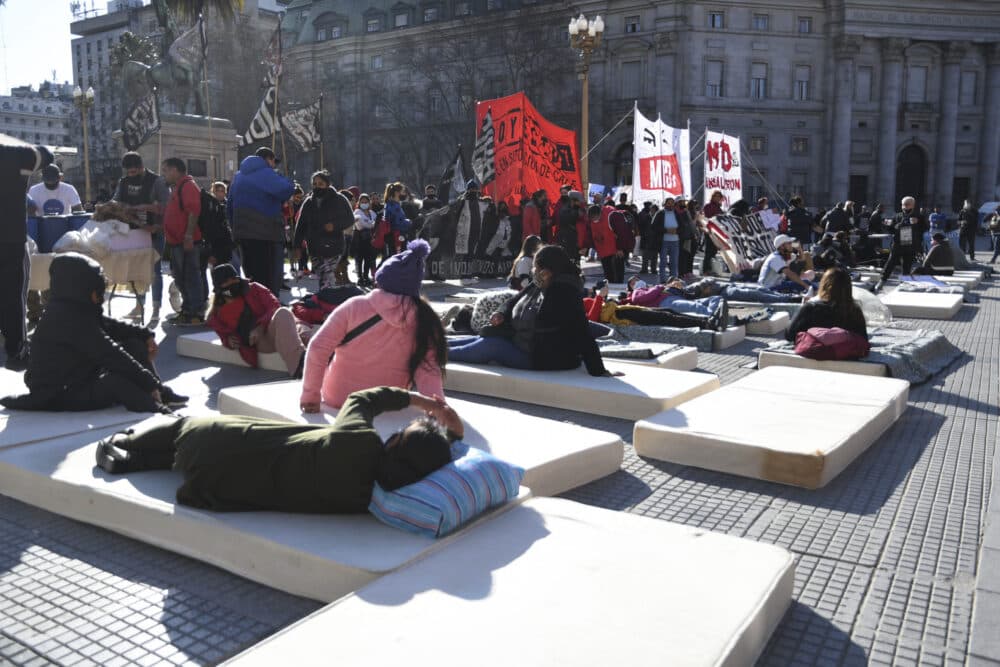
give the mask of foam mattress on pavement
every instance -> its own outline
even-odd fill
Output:
[[[713,332],[713,343],[712,347],[713,351],[717,351],[727,349],[743,341],[747,332],[746,326],[741,325],[739,326],[728,326],[725,330]]]
[[[499,458],[524,468],[526,473],[522,483],[536,495],[555,495],[618,471],[623,459],[624,445],[620,437],[615,434],[525,415],[512,410],[449,398],[449,402],[461,417],[466,427],[464,442],[473,447],[489,451]],[[299,409],[301,384],[297,381],[224,388],[218,397],[218,410],[224,414],[236,414],[303,423],[333,423],[337,410],[325,407],[322,413],[305,415]],[[415,409],[380,415],[374,423],[385,439],[420,414]]]
[[[778,311],[773,313],[767,319],[745,323],[746,333],[754,335],[774,335],[785,331],[790,324],[791,319],[788,313],[783,311]]]
[[[467,531],[446,548],[385,577],[289,627],[233,659],[229,664],[245,667],[290,664],[300,666],[337,664],[352,665],[434,664],[443,667],[462,667],[472,662],[486,667],[572,665],[577,667],[627,665],[631,667],[753,665],[790,603],[794,580],[794,556],[780,547],[564,500],[535,498]]]
[[[906,292],[897,289],[878,297],[890,310],[893,317],[927,319],[950,319],[958,313],[963,303],[963,296],[959,294],[949,294]]]
[[[436,540],[389,527],[368,514],[348,515],[327,515],[256,512],[215,513],[175,504],[175,492],[182,482],[181,474],[168,471],[145,472],[113,477],[95,468],[95,446],[70,436],[0,452],[0,487],[6,495],[51,512],[101,527],[210,564],[277,589],[324,602],[332,601],[444,545],[462,532]],[[115,429],[91,433],[91,440],[107,436]],[[519,500],[530,494],[525,488]],[[496,510],[507,511],[512,503]]]
[[[447,390],[501,398],[534,404],[626,419],[639,419],[659,412],[718,388],[720,383],[716,375],[674,370],[638,364],[604,361],[607,369],[624,373],[623,377],[592,377],[582,368],[565,371],[539,371],[514,369],[495,366],[448,363],[445,385]]]
[[[131,424],[142,418],[141,414],[130,412],[121,407],[83,412],[58,412],[11,410],[0,407],[0,450],[21,445],[74,434],[83,434],[106,427],[124,424]]]
[[[974,275],[964,275],[956,273],[955,275],[949,276],[933,276],[935,279],[948,285],[962,286],[968,291],[977,288],[982,280]]]
[[[182,335],[177,337],[176,344],[177,355],[202,359],[213,362],[249,367],[237,351],[225,347],[215,332],[208,331]],[[258,367],[266,370],[279,371],[287,373],[287,369],[279,354],[275,353],[263,353],[258,355]]]
[[[776,366],[760,370],[718,390],[636,423],[632,440],[638,454],[659,460],[808,488],[820,488],[829,482],[878,439],[904,413],[910,383],[902,380]],[[822,424],[822,428],[804,428],[803,423]]]
[[[614,362],[644,365],[682,371],[689,371],[697,368],[698,358],[697,347],[679,346],[677,348],[656,356],[651,359],[639,359],[615,358]]]
[[[889,375],[887,366],[879,363],[871,363],[860,361],[824,361],[809,359],[798,355],[769,351],[765,349],[759,353],[758,362],[759,369],[775,366],[780,366],[811,369],[880,377],[885,377]]]
[[[764,308],[769,308],[777,312],[784,312],[788,313],[790,317],[794,317],[802,306],[801,299],[794,302],[784,303],[760,303],[754,302],[728,301],[730,311],[741,310],[760,310]]]

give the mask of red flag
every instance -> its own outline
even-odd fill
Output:
[[[561,185],[570,184],[573,189],[582,191],[576,133],[549,122],[534,107],[523,92],[509,96],[477,103],[476,112],[477,127],[482,127],[486,112],[492,112],[494,135],[496,180],[483,187],[484,194],[492,196],[495,201],[505,200],[513,213],[519,210],[521,200],[542,188],[548,193],[550,201],[556,201]]]

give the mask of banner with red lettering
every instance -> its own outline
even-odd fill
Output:
[[[570,184],[573,189],[582,191],[576,133],[558,126],[546,120],[535,108],[523,92],[514,95],[476,103],[476,128],[482,128],[484,119],[489,112],[492,120],[495,180],[484,187],[483,192],[497,201],[505,200],[512,211],[519,210],[521,200],[528,197],[537,190],[544,189],[548,194],[550,201],[556,201],[561,185]]]
[[[709,203],[713,192],[719,189],[724,195],[723,205],[724,209],[742,198],[742,186],[740,141],[739,137],[733,137],[717,132],[706,130],[705,141],[704,176],[704,203]]]
[[[689,131],[671,127],[658,118],[651,122],[636,107],[634,114],[634,145],[632,201],[640,205],[648,200],[660,206],[666,197],[677,197],[683,194],[691,194],[690,154]]]

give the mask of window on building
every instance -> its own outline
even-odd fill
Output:
[[[409,12],[402,12],[394,15],[394,28],[401,28],[409,26]]]
[[[795,82],[794,99],[798,101],[806,101],[810,99],[810,88],[811,68],[808,66],[795,66]]]
[[[977,81],[977,73],[974,71],[963,71],[961,75],[959,93],[959,104],[965,106],[974,106],[976,103]]]
[[[621,76],[622,86],[622,99],[633,100],[641,96],[641,61],[622,62]]]
[[[908,69],[907,78],[907,91],[906,98],[907,102],[920,103],[926,101],[926,89],[928,73],[928,67],[924,66],[912,66]]]
[[[708,27],[714,29],[724,29],[724,12],[718,11],[708,12]]]
[[[758,31],[769,31],[769,14],[753,14],[752,23],[753,30]]]
[[[370,56],[370,65],[369,69],[374,70],[379,70],[383,69],[384,64],[384,60],[383,55],[379,54]]]
[[[706,63],[706,84],[705,95],[709,97],[722,98],[724,93],[723,88],[723,61],[717,60],[708,60]]]
[[[855,72],[855,102],[862,103],[870,103],[872,99],[873,68],[869,66],[858,66]]]
[[[767,170],[761,170],[756,175],[757,183],[750,184],[749,202],[755,202],[761,198],[767,196],[767,190],[765,185]]]
[[[487,0],[486,5],[487,11],[492,11],[499,10],[503,9],[503,0]]]
[[[799,17],[798,22],[798,32],[801,34],[808,34],[812,33],[812,21],[811,17]]]
[[[636,33],[640,31],[640,16],[626,16],[624,20],[624,33]]]
[[[852,201],[859,202],[868,201],[868,196],[869,176],[862,174],[849,174],[848,198]]]
[[[86,44],[86,50],[87,54],[90,54],[91,52],[91,44],[92,43],[88,42]]]
[[[457,17],[462,17],[471,15],[471,2],[456,2],[454,9],[454,15]]]
[[[428,7],[423,9],[423,22],[426,23],[434,22],[439,20],[439,7]]]
[[[795,155],[804,155],[809,153],[809,141],[807,137],[793,137],[791,143],[791,153]]]
[[[752,99],[761,100],[766,98],[767,94],[767,65],[764,63],[752,63],[751,70],[751,87],[750,94]]]
[[[326,41],[328,38],[327,28],[316,28],[316,41],[319,42]]]
[[[96,43],[98,53],[103,51],[103,42],[99,40]]]
[[[378,18],[371,18],[366,20],[366,33],[373,33],[381,31],[381,20]]]
[[[197,159],[187,159],[187,173],[195,178],[208,176],[207,164],[207,160]]]
[[[791,182],[790,184],[791,194],[805,198],[806,194],[807,172],[794,171],[791,172],[789,177]]]
[[[342,37],[344,28],[342,25],[335,25],[328,27],[328,31],[329,39],[338,39]]]
[[[749,142],[750,151],[756,153],[766,153],[767,145],[767,141],[765,136],[761,136],[751,136]]]

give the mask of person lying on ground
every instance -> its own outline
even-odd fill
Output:
[[[151,470],[178,470],[185,479],[175,494],[179,504],[216,511],[276,511],[314,513],[365,513],[376,482],[387,492],[411,484],[450,462],[450,443],[464,436],[464,426],[458,415],[439,397],[430,397],[396,388],[380,387],[353,393],[344,402],[333,425],[299,424],[241,416],[225,416],[164,419],[141,430],[120,432],[98,443],[96,453],[97,468],[114,475]],[[374,418],[384,412],[401,410],[411,406],[427,413],[383,441],[373,426]]]
[[[187,398],[176,393],[162,382],[154,365],[158,350],[153,331],[102,315],[102,308],[105,298],[106,281],[101,266],[89,257],[76,253],[61,253],[54,257],[50,266],[50,299],[32,337],[32,351],[24,380],[30,393],[0,400],[8,408],[31,410],[64,411],[89,411],[119,405],[136,412],[170,412],[170,407],[186,404]]]
[[[608,288],[605,283],[593,296],[582,299],[588,319],[593,323],[609,324],[619,326],[629,326],[636,325],[685,328],[695,328],[714,331],[724,329],[727,324],[714,317],[708,317],[681,314],[670,310],[623,304],[608,299]]]
[[[761,303],[799,303],[801,299],[798,295],[779,292],[751,283],[722,283],[715,278],[707,277],[698,281],[685,285],[683,291],[690,298],[704,298],[712,296],[721,296],[730,301]]]
[[[685,283],[681,280],[673,280],[664,285],[647,286],[638,276],[634,276],[627,282],[628,290],[627,303],[636,306],[669,310],[677,313],[708,318],[712,321],[714,330],[724,330],[728,323],[728,306],[725,298],[718,295],[701,298],[690,298],[687,292]]]
[[[853,288],[850,274],[841,267],[827,269],[820,282],[817,296],[805,302],[797,313],[786,331],[787,340],[794,342],[798,333],[814,327],[832,328],[837,327],[847,330],[867,338],[867,326],[862,310],[853,298]]]
[[[218,334],[224,346],[238,351],[245,362],[256,369],[260,353],[278,352],[290,376],[301,377],[302,366],[305,349],[300,339],[294,314],[289,308],[283,306],[268,288],[259,283],[240,278],[239,274],[231,264],[221,264],[212,270],[214,294],[206,324]]]

